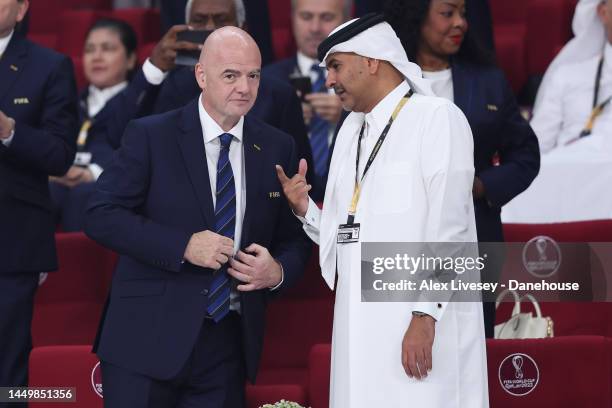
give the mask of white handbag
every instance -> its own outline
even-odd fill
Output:
[[[550,317],[542,317],[541,310],[539,304],[532,294],[525,294],[521,297],[514,291],[506,289],[499,294],[496,301],[496,310],[505,296],[511,294],[514,298],[515,303],[512,311],[512,315],[509,320],[499,324],[494,327],[494,339],[518,339],[554,337],[553,322]],[[531,312],[525,313],[521,313],[521,300],[528,299],[533,305],[536,314],[535,318]]]

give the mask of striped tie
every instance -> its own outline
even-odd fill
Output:
[[[225,133],[219,136],[221,147],[217,166],[216,189],[215,222],[215,232],[233,239],[235,231],[236,205],[235,183],[230,161],[229,160],[229,149],[232,138],[231,134]],[[224,265],[221,269],[216,272],[209,290],[207,313],[215,322],[219,321],[229,313],[230,299],[230,287],[231,279],[227,272],[227,265]]]
[[[315,113],[312,118],[309,125],[310,140],[315,168],[316,175],[323,178],[327,172],[327,167],[329,151],[328,139],[329,135],[330,124]],[[317,73],[317,79],[313,85],[313,92],[325,92],[325,75],[323,69],[315,63],[311,68],[311,71]]]

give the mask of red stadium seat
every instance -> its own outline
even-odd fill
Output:
[[[102,408],[103,400],[96,392],[95,387],[101,383],[100,373],[97,356],[91,352],[91,346],[80,345],[76,346],[60,346],[38,347],[33,349],[30,355],[29,370],[29,387],[71,387],[76,388],[76,402],[54,403],[46,403],[38,402],[31,405],[40,408]]]
[[[493,408],[513,408],[519,406],[523,408],[539,408],[546,407],[565,408],[588,407],[610,407],[612,403],[611,399],[610,354],[611,350],[609,340],[599,336],[571,336],[550,339],[508,340],[487,340],[487,358],[490,402]]]
[[[138,62],[141,66],[145,61],[146,59],[150,57],[154,48],[157,44],[157,42],[151,42],[140,46],[138,50]]]
[[[312,408],[327,408],[329,405],[330,381],[331,357],[331,344],[316,344],[311,350],[309,358],[309,402]]]
[[[40,286],[36,294],[32,329],[34,346],[77,344],[89,344],[93,342],[109,287],[112,273],[116,260],[115,254],[90,240],[82,233],[59,233],[57,239],[59,271],[48,274],[47,278]]]
[[[160,28],[161,24],[159,11],[155,9],[135,8],[130,9],[118,9],[103,15],[113,18],[121,20],[129,23],[137,34],[138,42],[141,45],[152,42],[157,42],[160,38]]]
[[[248,384],[246,387],[247,408],[259,408],[263,405],[268,404],[272,404],[281,400],[296,402],[303,406],[307,406],[305,390],[301,387],[293,385],[255,385],[255,386]]]
[[[583,335],[598,335],[612,337],[612,304],[608,302],[541,302],[542,314],[551,317],[554,322],[554,328],[555,336]],[[504,235],[507,242],[527,242],[533,238],[542,235],[547,236],[558,242],[574,243],[589,242],[612,242],[612,220],[597,220],[580,222],[549,224],[504,224]],[[598,285],[607,277],[598,275],[600,269],[593,267],[591,276],[584,276],[586,284],[590,284],[594,294],[603,289]],[[566,249],[565,259],[569,261],[570,257],[589,256],[588,247],[576,245],[570,249]],[[508,319],[510,315],[511,305],[507,303],[501,305],[496,317],[498,324]]]
[[[55,34],[58,30],[58,24],[60,16],[65,10],[110,10],[112,7],[112,0],[47,0],[41,1],[30,1],[30,8],[29,12],[30,16],[29,29],[30,33],[37,33]],[[76,20],[74,23],[78,23]]]
[[[101,15],[98,11],[90,10],[66,10],[59,16],[58,27],[58,51],[70,56],[77,56],[82,57],[86,35],[89,29],[93,24]]]
[[[87,87],[87,82],[84,71],[82,57],[78,56],[72,56],[71,58],[73,63],[76,82],[77,84],[77,88],[79,91],[83,90],[86,85]]]
[[[300,385],[306,388],[308,383],[308,361],[310,349],[314,344],[331,342],[334,300],[333,292],[328,288],[321,276],[318,264],[318,247],[314,247],[313,254],[299,284],[269,302],[268,306],[264,347],[258,380],[258,384],[293,384]]]
[[[268,6],[270,17],[271,32],[273,44],[274,55],[277,60],[287,58],[293,55],[296,51],[295,40],[294,42],[291,19],[291,2],[284,0],[268,0]]]

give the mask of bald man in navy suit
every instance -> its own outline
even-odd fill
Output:
[[[225,27],[212,33],[206,42],[194,76],[203,92],[182,108],[132,121],[124,134],[122,147],[100,178],[88,211],[86,233],[99,242],[121,254],[96,346],[101,361],[105,408],[193,407],[226,408],[244,407],[244,379],[255,380],[263,343],[266,304],[272,293],[294,283],[300,276],[310,253],[310,244],[286,202],[276,175],[275,165],[287,166],[295,172],[297,165],[297,150],[292,137],[247,114],[255,102],[260,81],[261,57],[254,40],[245,32],[235,27]]]

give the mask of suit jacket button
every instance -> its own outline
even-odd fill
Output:
[[[201,291],[201,295],[205,295],[204,296],[208,295],[209,291],[208,289],[204,289]]]

